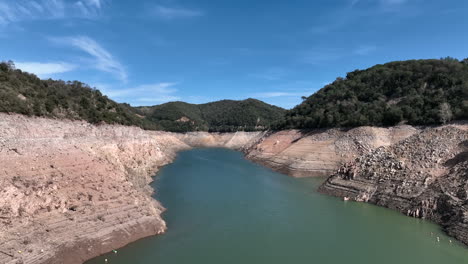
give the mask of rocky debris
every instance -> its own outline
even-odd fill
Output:
[[[252,146],[251,148],[244,150],[247,158],[264,165],[286,174],[297,177],[324,176],[328,176],[338,169],[341,165],[369,152],[381,146],[388,146],[406,138],[418,132],[418,129],[410,126],[400,126],[391,128],[361,127],[349,130],[335,129],[326,129],[304,131],[294,130],[276,132],[267,134]]]
[[[467,200],[468,180],[468,125],[452,125],[443,127],[427,128],[396,144],[380,147],[345,164],[341,167],[318,189],[324,193],[342,197],[348,197],[356,201],[368,202],[397,210],[409,216],[428,219],[440,224],[451,235],[468,244]]]

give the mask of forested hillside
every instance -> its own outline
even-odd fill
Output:
[[[346,77],[338,79],[304,100],[301,104],[289,111],[254,99],[249,99],[241,101],[225,100],[198,105],[181,102],[172,102],[150,107],[132,107],[127,104],[119,104],[102,95],[99,91],[77,81],[69,82],[50,80],[41,80],[34,75],[15,69],[13,63],[0,63],[0,112],[9,112],[48,117],[86,120],[92,123],[107,123],[139,126],[146,129],[180,132],[195,131],[214,131],[223,132],[297,128],[301,129],[335,127],[353,127],[366,125],[381,126],[390,126],[398,124],[425,125],[443,124],[452,120],[468,119],[468,59],[461,61],[450,58],[438,60],[414,60],[393,62],[375,66],[365,70],[358,70],[348,73]]]
[[[128,104],[119,104],[109,99],[99,91],[88,86],[78,81],[68,82],[52,80],[42,80],[34,75],[15,69],[14,64],[10,63],[0,63],[0,112],[7,112],[49,117],[85,120],[92,123],[104,122],[114,124],[133,125],[145,127],[144,120],[136,115],[133,109]]]
[[[138,108],[140,114],[145,115],[147,119],[160,125],[164,130],[181,132],[202,130],[203,131],[229,132],[242,130],[245,131],[262,130],[267,129],[275,122],[282,119],[285,113],[285,109],[270,105],[258,100],[251,99],[241,101],[225,100],[198,105],[181,102],[172,102],[152,107],[144,107]]]
[[[236,101],[226,100],[199,105],[177,102],[168,103],[152,107],[142,107],[134,108],[127,104],[119,104],[103,95],[100,91],[78,81],[68,82],[52,80],[42,80],[34,75],[16,69],[12,62],[0,63],[0,112],[18,113],[28,115],[83,120],[93,123],[103,123],[139,126],[145,129],[181,132],[194,131],[247,131],[268,129],[272,123],[284,117],[285,110],[254,99],[249,99],[242,101]]]
[[[416,125],[428,125],[441,124],[453,120],[468,119],[468,59],[461,61],[451,58],[437,60],[416,60],[392,62],[382,65],[377,65],[365,70],[358,70],[348,73],[345,78],[339,78],[316,93],[307,98],[304,102],[288,112],[284,120],[278,123],[277,129],[292,128],[352,127],[365,125],[384,126],[389,126],[401,123]]]

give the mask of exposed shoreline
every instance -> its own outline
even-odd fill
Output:
[[[163,132],[145,131],[139,128],[113,125],[101,125],[97,126],[81,121],[59,120],[16,115],[0,114],[0,159],[4,165],[0,172],[0,187],[2,198],[0,202],[0,263],[11,264],[15,263],[50,264],[60,263],[78,264],[142,238],[164,232],[167,226],[161,216],[164,209],[151,195],[153,191],[149,184],[160,167],[172,162],[178,151],[193,148],[181,140],[205,146],[239,149],[263,135],[263,132],[253,133],[219,134],[197,133],[185,139],[186,135]]]
[[[95,126],[81,121],[57,120],[17,115],[0,114],[0,158],[6,165],[0,173],[0,184],[4,200],[0,202],[0,242],[0,263],[31,263],[35,264],[50,263],[61,263],[78,264],[142,238],[165,232],[166,226],[161,214],[165,209],[151,197],[152,190],[148,185],[160,167],[172,162],[178,151],[199,147],[223,147],[242,151],[248,159],[282,173],[296,177],[325,176],[335,173],[340,167],[381,147],[387,148],[421,133],[425,129],[406,126],[387,128],[363,127],[348,130],[332,129],[303,132],[294,130],[271,133],[261,132],[216,133],[198,132],[180,134],[165,132],[144,131],[138,128],[110,125]],[[448,159],[457,153],[453,153],[445,157]]]
[[[465,207],[467,199],[468,181],[468,126],[464,123],[445,126],[428,128],[415,135],[388,147],[374,150],[343,166],[329,177],[325,183],[320,187],[319,191],[325,194],[341,197],[346,197],[351,200],[370,203],[396,210],[408,216],[418,218],[427,219],[437,224],[449,235],[468,245],[468,211]]]

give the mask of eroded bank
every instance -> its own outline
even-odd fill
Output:
[[[369,177],[360,170],[352,170],[352,178],[348,177],[349,166],[359,167],[356,162],[366,163],[372,153],[392,150],[397,146],[402,149],[398,160],[405,161],[412,152],[404,152],[405,148],[422,149],[435,148],[438,142],[425,141],[426,132],[434,128],[416,128],[409,126],[386,128],[364,127],[347,130],[334,129],[309,131],[251,132],[241,132],[224,134],[200,132],[181,134],[163,132],[145,131],[138,128],[110,125],[92,125],[85,122],[36,118],[17,115],[0,114],[0,186],[2,198],[0,202],[0,263],[79,263],[144,237],[164,232],[167,227],[160,215],[164,208],[150,196],[153,190],[148,185],[159,168],[172,161],[179,151],[195,147],[224,147],[243,151],[247,158],[286,174],[297,177],[334,175],[321,190],[332,195],[350,196],[355,199],[369,193],[366,188],[359,185],[364,182],[365,186],[377,186],[384,175],[391,183],[393,175],[383,173],[380,169],[370,166],[368,171],[380,172],[381,177],[367,182],[361,178]],[[431,184],[441,175],[450,175],[460,182],[466,182],[466,166],[459,162],[446,163],[454,158],[465,159],[462,140],[466,132],[465,125],[446,126],[439,136],[450,135],[447,131],[461,130],[459,140],[452,142],[450,150],[441,154],[436,167],[430,167],[431,157],[422,156],[434,180],[424,184],[424,191],[431,193],[434,189]],[[381,205],[397,209],[390,205],[400,203],[398,193],[407,186],[408,180],[398,180],[386,195],[396,202]],[[457,217],[452,229],[464,234],[466,229],[463,218]],[[373,199],[363,199],[378,204],[381,196],[375,195]],[[414,169],[397,177],[406,177],[418,170]],[[417,145],[412,143],[415,138],[419,140]],[[455,200],[460,204],[464,197]],[[463,236],[456,236],[465,242]]]

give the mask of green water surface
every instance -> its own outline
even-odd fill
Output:
[[[168,209],[163,215],[169,229],[164,235],[143,239],[118,250],[117,254],[112,253],[93,259],[85,264],[103,264],[106,257],[111,264],[216,264],[226,263],[285,264],[291,263],[326,264],[413,264],[417,263],[432,264],[455,264],[468,263],[468,250],[457,242],[449,243],[450,238],[444,235],[437,226],[427,221],[411,218],[394,211],[363,203],[345,202],[340,199],[319,194],[316,189],[324,179],[296,179],[272,171],[244,159],[241,153],[224,149],[196,149],[180,153],[175,162],[163,168],[156,177],[153,186],[156,190],[155,197]],[[440,242],[435,241],[438,235]]]

